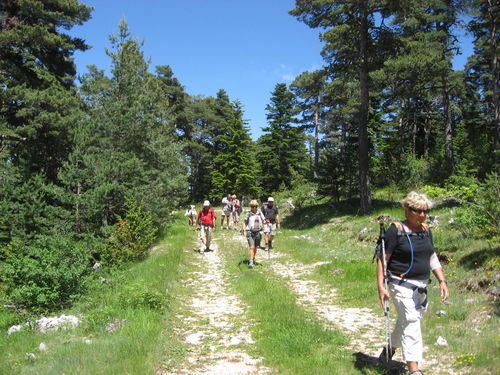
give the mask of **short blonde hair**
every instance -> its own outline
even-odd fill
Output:
[[[258,206],[258,204],[257,200],[253,199],[254,200],[251,200],[249,204],[251,208],[252,205],[253,206]]]
[[[431,209],[433,205],[432,201],[428,198],[425,194],[413,191],[412,191],[408,193],[408,194],[401,202],[402,206],[405,207],[414,208],[418,208],[422,206],[426,206],[428,208],[426,209]]]

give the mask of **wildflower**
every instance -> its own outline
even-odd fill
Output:
[[[106,329],[107,332],[111,333],[117,330],[127,322],[125,319],[115,319],[114,321],[107,324]]]

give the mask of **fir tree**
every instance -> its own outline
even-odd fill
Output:
[[[299,110],[295,97],[285,83],[279,83],[275,87],[270,100],[271,102],[266,106],[268,126],[263,128],[264,134],[257,140],[258,152],[257,157],[261,165],[263,173],[261,177],[264,193],[270,194],[279,191],[281,185],[291,188],[291,176],[293,170],[304,176],[307,174],[307,168],[308,164],[307,153],[305,146],[305,137],[303,129],[295,125],[297,122],[296,116]]]

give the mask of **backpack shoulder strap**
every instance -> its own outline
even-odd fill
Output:
[[[394,221],[396,222],[391,222],[391,225],[394,225],[397,229],[397,235],[400,236],[405,232],[403,225],[401,221]]]
[[[391,224],[395,226],[397,229],[397,235],[399,236],[405,233],[406,232],[403,225],[401,221],[400,221],[391,222]],[[430,227],[429,224],[425,223],[422,224],[422,226],[425,233],[426,231],[427,235],[430,231]]]

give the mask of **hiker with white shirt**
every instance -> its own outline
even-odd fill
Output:
[[[260,245],[261,239],[261,232],[263,228],[265,218],[261,211],[258,211],[258,204],[257,200],[250,200],[250,211],[246,215],[244,222],[241,228],[241,233],[246,235],[247,240],[249,248],[248,249],[248,267],[253,268],[255,262],[255,258],[257,249]]]

